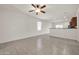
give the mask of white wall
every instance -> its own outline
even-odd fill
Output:
[[[11,41],[19,39],[26,38],[32,36],[43,34],[48,33],[48,31],[49,23],[45,21],[42,21],[42,25],[43,25],[42,31],[38,32],[40,31],[37,31],[37,23],[35,22],[40,21],[41,21],[41,20],[31,17],[25,14],[24,14],[15,8],[9,5],[0,5],[0,43]]]
[[[77,26],[78,28],[76,32],[76,38],[79,42],[79,9],[78,7],[77,18],[78,16],[77,21]]]
[[[78,30],[74,29],[50,29],[50,35],[53,36],[57,37],[70,39],[75,40],[76,40],[76,31]]]
[[[51,23],[52,25],[51,29],[52,28],[56,28],[56,25],[63,25],[63,28],[68,28],[69,22],[70,21],[66,22],[55,22]]]

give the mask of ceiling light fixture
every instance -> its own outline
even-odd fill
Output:
[[[33,12],[34,11],[36,14],[37,15],[40,13],[47,13],[42,9],[46,7],[46,5],[41,6],[38,4],[36,5],[32,4],[32,5],[34,8],[34,10],[31,10],[28,12]]]
[[[41,11],[40,8],[36,8],[35,11],[36,12],[40,12]]]

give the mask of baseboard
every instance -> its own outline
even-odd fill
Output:
[[[56,38],[65,39],[77,41],[76,39],[73,39],[61,37],[55,36],[48,34],[49,35]]]
[[[49,34],[47,33],[39,33],[41,34],[37,34],[26,36],[22,37],[14,38],[13,39],[1,42],[0,43],[0,44],[9,42],[17,40],[19,40],[32,37],[42,35]]]

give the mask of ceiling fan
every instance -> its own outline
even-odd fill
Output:
[[[45,5],[42,6],[38,4],[34,5],[36,4],[31,4],[34,8],[34,10],[30,10],[29,12],[36,12],[36,16],[37,15],[41,12],[42,13],[46,13],[43,9],[47,6]]]

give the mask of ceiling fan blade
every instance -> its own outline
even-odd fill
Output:
[[[37,8],[39,8],[40,5],[37,4]]]
[[[28,12],[33,12],[35,10],[31,10]]]
[[[35,8],[37,7],[33,4],[31,5]]]
[[[40,8],[42,9],[46,7],[46,5],[44,5]]]
[[[41,11],[43,13],[47,13],[45,11]]]

